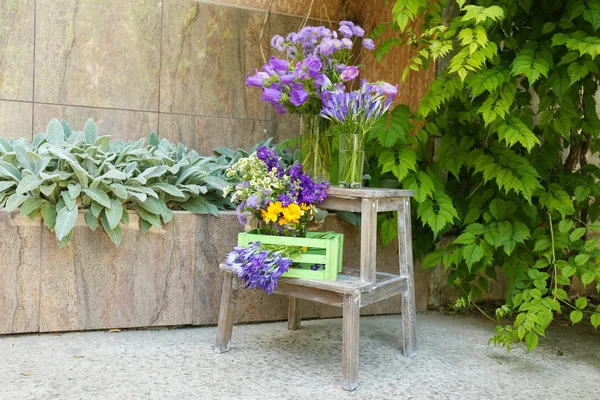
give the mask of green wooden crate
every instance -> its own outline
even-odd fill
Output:
[[[324,237],[315,238],[323,233],[318,232],[307,232],[306,237],[286,237],[280,236],[262,235],[258,233],[258,229],[254,229],[244,233],[239,233],[238,238],[238,246],[246,247],[252,242],[258,241],[264,244],[287,245],[294,245],[308,248],[305,253],[293,259],[293,265],[283,276],[288,277],[335,281],[338,273],[342,271],[343,239],[344,235],[337,233],[329,233]],[[325,266],[317,270],[311,270],[310,267],[315,264],[321,264]]]

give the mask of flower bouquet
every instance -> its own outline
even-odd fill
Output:
[[[320,117],[320,113],[323,106],[323,95],[330,91],[345,91],[345,82],[351,82],[359,76],[359,67],[351,64],[355,40],[364,36],[364,30],[350,21],[342,21],[337,31],[321,26],[306,26],[298,32],[293,32],[284,37],[280,35],[272,36],[271,45],[281,53],[280,57],[271,57],[259,72],[256,68],[254,75],[249,75],[246,80],[246,85],[260,87],[262,91],[262,100],[271,103],[279,114],[292,113],[301,115],[302,150],[303,164],[310,176],[317,181],[329,180],[331,153],[331,137],[329,121]],[[363,49],[372,50],[376,47],[370,38],[361,39]]]
[[[334,280],[341,266],[342,235],[330,232],[324,233],[307,232],[307,225],[316,215],[317,207],[327,196],[328,182],[316,183],[303,170],[302,165],[297,163],[286,169],[274,150],[261,146],[251,156],[241,159],[226,172],[229,177],[240,182],[234,187],[225,188],[225,195],[231,195],[231,201],[238,204],[237,208],[239,223],[246,224],[251,217],[259,227],[249,232],[239,234],[238,245],[229,255],[226,262],[246,284],[246,288],[260,288],[270,294],[277,285],[277,280],[281,275]]]
[[[359,188],[362,184],[364,160],[364,151],[367,135],[377,119],[381,117],[389,108],[398,91],[397,87],[385,82],[369,83],[363,80],[359,89],[351,92],[335,92],[327,93],[324,97],[324,105],[321,111],[321,116],[341,126],[340,141],[339,166],[338,172],[339,176],[339,183],[340,187]]]

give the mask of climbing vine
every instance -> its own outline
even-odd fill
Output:
[[[457,306],[476,305],[500,268],[509,283],[505,304],[496,310],[497,330],[491,342],[509,348],[521,340],[531,352],[553,319],[566,312],[573,324],[588,320],[596,329],[600,324],[600,307],[597,296],[600,286],[599,214],[600,172],[598,161],[600,122],[595,101],[599,83],[600,23],[600,0],[472,0],[397,0],[393,6],[393,21],[376,27],[374,37],[381,37],[386,30],[396,33],[378,47],[376,57],[381,58],[394,46],[408,45],[418,50],[404,73],[403,80],[413,70],[430,67],[431,61],[443,61],[441,69],[415,114],[401,104],[373,129],[369,173],[374,186],[402,186],[415,190],[417,250],[427,252],[422,267],[429,268],[442,264],[449,272],[449,282],[461,292]],[[394,239],[395,219],[384,216],[380,222],[384,242]],[[580,280],[587,289],[595,287],[595,297],[570,296],[573,280]],[[452,238],[451,244],[434,249],[433,245],[442,234]]]

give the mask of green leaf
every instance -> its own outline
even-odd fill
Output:
[[[578,310],[575,310],[570,313],[570,319],[572,322],[572,324],[575,324],[581,321],[583,317],[583,313],[582,312]]]
[[[57,215],[56,206],[47,202],[46,202],[41,205],[41,210],[40,208],[41,213],[44,223],[48,228],[49,230],[53,231],[55,226]]]
[[[575,257],[575,263],[579,266],[581,266],[587,263],[590,257],[588,254],[580,254]]]
[[[42,180],[38,179],[37,175],[27,175],[20,181],[16,189],[16,194],[24,194],[28,192],[32,191],[38,188],[42,184]]]
[[[594,313],[591,317],[591,323],[596,330],[600,325],[600,313]]]
[[[493,199],[490,203],[489,208],[490,212],[495,219],[499,220],[503,219],[506,214],[506,202],[502,199],[497,197]]]
[[[589,70],[584,64],[580,63],[573,63],[568,66],[568,67],[567,71],[570,79],[570,83],[573,85],[574,84],[585,77],[589,72]]]
[[[42,204],[46,202],[47,201],[41,198],[27,198],[24,202],[21,207],[21,215],[24,216],[30,215],[30,214],[39,210],[42,205]]]
[[[137,206],[132,208],[138,213],[138,214],[141,218],[142,219],[153,225],[157,227],[161,227],[162,225],[159,215],[152,213],[141,207]]]
[[[587,298],[585,297],[578,297],[576,300],[575,304],[578,309],[583,310],[587,307],[588,303]]]
[[[470,273],[472,265],[479,261],[483,258],[484,253],[482,249],[478,245],[474,244],[466,245],[462,250],[462,255],[467,265]]]
[[[61,143],[65,138],[64,129],[61,123],[56,119],[52,119],[49,123],[47,127],[47,140],[49,144],[53,144],[55,145]]]
[[[85,142],[86,144],[93,145],[95,144],[98,138],[98,129],[95,121],[91,118],[87,120],[87,121],[84,128]]]
[[[370,133],[370,137],[376,137],[381,146],[388,148],[399,142],[402,143],[406,143],[406,138],[410,131],[411,125],[409,120],[410,110],[408,106],[404,105],[397,105],[389,114],[389,120],[388,118],[388,114],[385,114],[376,121]]]
[[[150,133],[148,142],[149,146],[157,147],[160,143],[160,142],[157,135],[154,131],[151,131]]]
[[[380,233],[382,240],[383,245],[386,246],[390,243],[397,237],[398,233],[397,218],[386,218],[383,222],[380,229]]]
[[[527,349],[527,352],[531,352],[537,346],[539,342],[539,338],[537,334],[533,332],[528,332],[525,336],[526,345]]]
[[[91,212],[87,212],[86,215],[85,219],[87,224],[92,231],[94,231],[97,229],[98,225],[98,218],[94,216]]]
[[[110,199],[105,192],[97,188],[89,188],[81,190],[86,194],[93,200],[106,208],[110,208],[111,207],[111,203]]]
[[[6,201],[5,205],[6,211],[10,212],[13,211],[29,198],[30,197],[26,195],[16,194],[16,193],[9,196],[9,197]]]
[[[81,185],[78,183],[70,183],[68,186],[68,193],[71,199],[75,200],[80,194],[81,192]]]
[[[592,283],[596,278],[595,274],[591,272],[584,272],[581,277],[581,280],[584,285],[587,285]]]
[[[119,246],[121,242],[122,234],[121,228],[118,224],[115,228],[111,229],[106,216],[104,213],[101,218],[102,225],[105,231],[108,235],[110,239],[117,247]]]
[[[562,233],[566,233],[571,229],[573,225],[573,221],[570,219],[564,219],[560,221],[559,226],[559,231]]]
[[[122,217],[123,209],[121,202],[117,200],[111,199],[111,207],[104,210],[108,224],[110,229],[114,229],[118,226],[120,221]]]
[[[379,157],[379,163],[382,168],[382,172],[392,172],[397,179],[401,181],[408,175],[409,170],[416,171],[416,156],[413,150],[410,146],[401,146],[395,151],[391,149],[386,149],[382,151]]]
[[[66,207],[63,207],[58,213],[56,221],[55,232],[56,236],[59,241],[63,240],[72,230],[75,225],[78,213],[77,207],[70,210]]]
[[[498,133],[500,140],[505,140],[509,147],[511,147],[517,143],[519,143],[529,151],[536,145],[540,144],[539,140],[529,128],[518,118],[510,118],[505,124],[501,124],[498,129]]]
[[[434,252],[427,254],[424,259],[421,267],[424,269],[428,269],[436,267],[441,264],[443,253],[440,251],[434,251]]]
[[[570,241],[572,242],[576,241],[582,237],[586,232],[586,228],[584,227],[580,227],[575,229],[571,232],[571,233],[569,237]]]

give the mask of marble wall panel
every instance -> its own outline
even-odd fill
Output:
[[[116,249],[102,230],[92,232],[86,225],[83,212],[78,216],[72,242],[61,249],[52,233],[44,229],[42,237],[42,267],[40,313],[40,331],[56,331],[178,325],[192,324],[193,280],[196,215],[176,212],[172,222],[160,229],[154,228],[144,235],[138,228],[139,220],[136,214],[130,212],[130,223],[124,227],[121,245]]]
[[[131,140],[134,141],[142,137],[148,137],[151,130],[158,131],[158,113],[136,111],[116,110],[96,108],[35,104],[34,135],[40,132],[45,132],[48,124],[52,118],[62,119],[66,120],[74,130],[83,130],[86,122],[89,118],[93,118],[97,125],[100,135],[111,135],[113,139]]]
[[[39,102],[60,104],[81,105],[152,111],[158,111],[162,2],[153,0],[124,1],[120,0],[47,0],[37,2],[37,14],[35,74],[35,100]]]
[[[8,139],[12,137],[16,139],[23,137],[28,139],[32,139],[32,113],[33,105],[30,103],[7,101],[0,101],[0,137]]]
[[[13,213],[0,210],[0,224],[1,228],[0,246],[0,334],[31,332],[37,332],[39,316],[38,310],[39,302],[40,267],[40,252],[41,218],[31,219]]]
[[[33,90],[33,60],[34,38],[34,0],[3,0],[0,4],[0,99],[5,99],[31,101]]]

